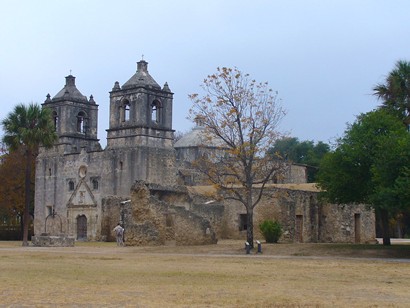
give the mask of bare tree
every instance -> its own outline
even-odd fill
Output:
[[[213,155],[207,154],[196,161],[197,168],[207,176],[210,182],[223,192],[224,197],[238,201],[246,207],[247,219],[247,240],[253,248],[253,210],[260,200],[265,186],[282,169],[282,164],[272,159],[272,156],[266,155],[267,151],[281,135],[278,130],[278,126],[285,113],[275,92],[268,88],[268,83],[258,83],[250,78],[248,74],[244,74],[236,68],[218,68],[215,74],[207,76],[202,85],[204,95],[193,94],[189,96],[193,103],[190,113],[190,118],[200,120],[209,141],[217,138],[220,142],[220,149],[225,151],[215,151]]]

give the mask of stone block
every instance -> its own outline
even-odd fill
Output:
[[[38,247],[74,247],[75,239],[76,238],[64,235],[58,235],[56,236],[46,235],[43,234],[39,236],[33,236],[31,240],[32,240],[32,245]]]

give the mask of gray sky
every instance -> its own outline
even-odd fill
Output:
[[[64,1],[0,0],[0,88],[1,98],[0,119],[5,118],[17,103],[44,102],[47,92],[53,97],[65,84],[65,78],[72,70],[78,89],[88,97],[92,94],[99,105],[99,137],[103,146],[107,143],[105,131],[108,127],[109,94],[115,82],[125,83],[136,71],[136,62],[144,55],[150,74],[162,86],[166,81],[174,93],[173,128],[178,131],[188,131],[193,124],[186,119],[191,103],[187,96],[200,90],[200,85],[206,76],[215,72],[218,66],[236,67],[260,82],[267,81],[273,90],[277,90],[288,113],[282,122],[281,129],[300,139],[330,142],[343,134],[347,122],[352,123],[358,114],[372,110],[379,104],[371,94],[373,85],[381,82],[399,59],[410,60],[410,1],[369,0],[275,1],[210,0],[202,1],[183,0],[133,1],[76,0]]]

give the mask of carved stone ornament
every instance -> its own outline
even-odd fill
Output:
[[[85,177],[87,173],[87,167],[83,165],[81,167],[80,165],[79,172],[79,177],[81,178],[85,178]]]

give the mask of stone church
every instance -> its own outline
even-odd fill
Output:
[[[197,127],[174,143],[174,131],[172,127],[173,95],[167,82],[161,87],[148,72],[148,63],[142,60],[137,63],[137,72],[123,85],[116,81],[110,93],[110,109],[106,148],[102,149],[97,135],[98,117],[98,106],[92,95],[88,98],[79,91],[72,75],[66,77],[65,87],[53,97],[48,94],[42,108],[51,108],[58,139],[52,149],[41,149],[36,166],[34,229],[35,235],[46,234],[50,235],[65,234],[80,240],[113,240],[112,228],[120,221],[126,227],[125,240],[128,245],[163,244],[173,241],[177,244],[203,244],[216,243],[218,238],[246,238],[246,212],[243,206],[219,199],[210,186],[206,186],[200,175],[189,164],[200,155],[204,148],[200,141],[201,127]],[[257,224],[265,219],[276,219],[281,222],[284,230],[283,240],[305,242],[369,242],[375,238],[374,213],[362,205],[349,205],[341,206],[326,204],[318,199],[318,190],[315,185],[306,183],[306,167],[288,164],[281,183],[270,184],[261,203],[255,210],[255,235],[258,236]],[[207,144],[205,148],[212,149],[213,144]]]

